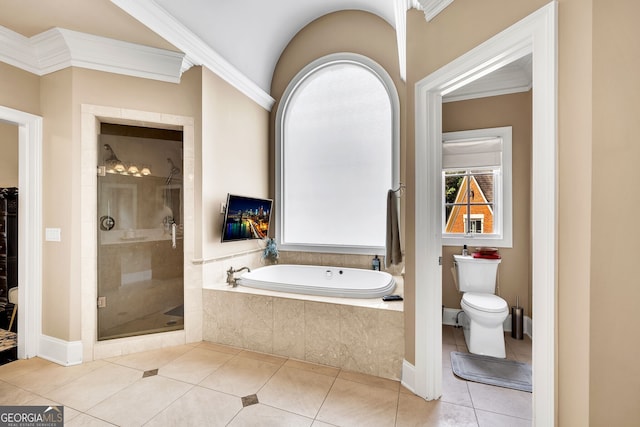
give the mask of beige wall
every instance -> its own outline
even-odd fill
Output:
[[[39,77],[30,73],[0,62],[0,93],[0,105],[25,112],[40,115],[40,96]]]
[[[590,403],[589,420],[592,425],[607,425],[626,426],[637,425],[640,417],[640,366],[638,359],[640,344],[637,339],[639,322],[637,303],[640,299],[640,281],[638,271],[638,243],[640,239],[640,229],[634,225],[635,213],[640,211],[640,192],[637,187],[640,146],[638,142],[638,129],[640,82],[638,71],[640,64],[640,27],[637,19],[640,15],[640,3],[635,0],[623,0],[615,1],[593,0],[593,76],[592,139],[593,149],[591,246],[590,375]]]
[[[560,426],[589,426],[589,399],[590,379],[589,371],[590,347],[590,294],[591,232],[592,128],[590,124],[592,120],[592,0],[561,0],[558,7],[559,46],[558,65],[558,175],[558,260],[557,359],[558,408],[557,415]],[[610,399],[615,400],[620,395],[611,393]],[[595,423],[592,425],[614,425],[614,423]],[[609,404],[603,401],[603,408]]]
[[[30,73],[0,62],[0,105],[6,107],[33,114],[40,114],[40,95],[39,78]],[[7,123],[0,123],[0,187],[18,186],[18,146],[18,127]]]
[[[298,32],[285,49],[279,59],[274,72],[271,88],[271,94],[277,102],[271,113],[271,124],[275,123],[276,114],[280,99],[288,84],[299,71],[314,60],[333,53],[346,52],[361,54],[375,61],[385,69],[394,82],[400,101],[400,153],[400,181],[405,183],[405,102],[406,86],[400,77],[396,36],[395,29],[378,16],[363,11],[343,11],[329,14],[315,20]],[[275,125],[270,128],[270,168],[274,171],[275,135]],[[405,209],[404,198],[401,198],[400,227],[403,235],[405,224],[404,217]],[[274,173],[271,173],[271,195],[275,193]],[[404,239],[400,240],[404,249]]]
[[[18,166],[18,162],[19,158],[18,153],[18,127],[12,124],[0,122],[0,187],[18,187],[18,175],[19,171]]]
[[[207,259],[254,250],[258,247],[255,241],[248,241],[221,243],[221,234],[224,216],[220,212],[220,203],[226,203],[227,192],[252,197],[269,197],[269,147],[268,143],[269,127],[269,113],[210,71],[205,69],[203,75],[202,166],[202,225],[201,229],[202,247],[202,258]]]
[[[512,126],[513,212],[513,248],[499,248],[502,259],[499,269],[499,293],[510,306],[514,306],[518,295],[520,305],[525,308],[525,315],[531,316],[530,232],[531,142],[531,92],[515,94],[443,104],[442,132],[447,132],[507,126]],[[461,252],[462,248],[445,246],[443,252],[442,280],[443,284],[443,304],[449,308],[459,308],[461,294],[456,290],[450,270],[453,263],[452,254]]]

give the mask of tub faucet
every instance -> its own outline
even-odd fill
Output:
[[[231,266],[227,272],[227,278],[226,280],[228,284],[229,285],[233,287],[237,287],[237,280],[238,279],[234,278],[234,273],[246,270],[249,272],[251,271],[249,267],[243,267],[239,269],[235,270]]]

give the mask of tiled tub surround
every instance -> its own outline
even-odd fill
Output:
[[[230,289],[225,282],[203,288],[203,340],[341,368],[352,371],[393,379],[400,379],[404,349],[404,323],[403,302],[383,302],[380,298],[370,299],[351,299],[292,294],[239,287]],[[396,276],[397,287],[394,293],[403,294],[403,277]]]

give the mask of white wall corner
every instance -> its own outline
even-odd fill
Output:
[[[413,0],[414,6],[417,1],[419,6],[418,9],[423,10],[425,15],[425,19],[429,22],[434,18],[443,10],[451,4],[454,0]]]
[[[83,359],[82,360],[83,349],[81,341],[66,341],[53,337],[42,334],[40,335],[38,357],[45,359],[64,366],[71,366],[81,364]]]
[[[415,393],[415,366],[410,363],[406,360],[403,360],[402,371],[401,385],[408,389],[410,391]]]

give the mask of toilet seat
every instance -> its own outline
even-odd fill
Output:
[[[506,301],[498,296],[493,294],[475,293],[467,292],[463,294],[462,301],[469,307],[476,310],[489,313],[501,313],[509,310],[508,309]]]

